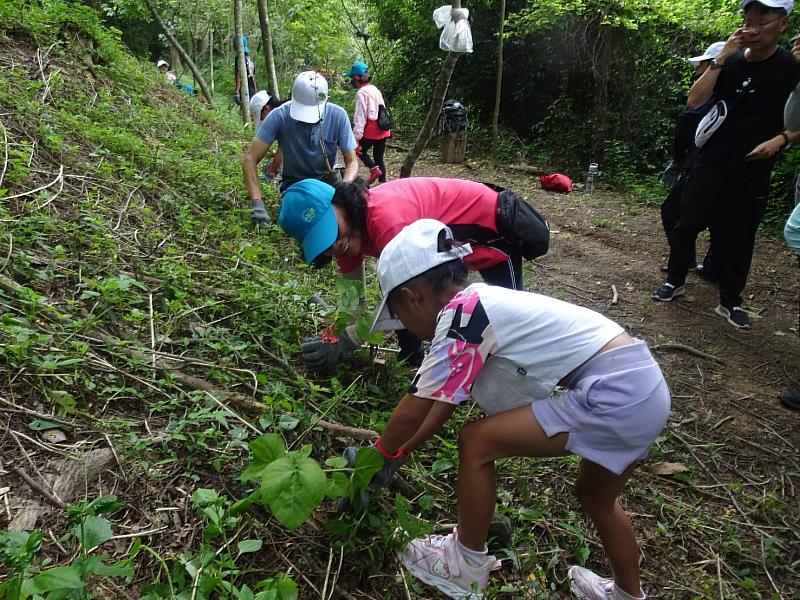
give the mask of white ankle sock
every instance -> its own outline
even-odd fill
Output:
[[[631,595],[625,591],[621,588],[615,583],[614,586],[614,590],[617,600],[645,600],[646,596],[644,593],[640,596],[635,596]]]
[[[464,557],[468,564],[474,567],[478,567],[485,564],[488,553],[488,548],[485,547],[483,551],[478,551],[467,548],[458,540],[458,549]]]

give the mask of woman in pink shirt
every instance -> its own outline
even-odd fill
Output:
[[[458,240],[472,244],[473,252],[465,261],[471,269],[478,270],[487,284],[522,290],[522,259],[532,259],[547,253],[549,246],[549,227],[545,218],[512,191],[487,184],[465,180],[424,177],[414,177],[391,181],[369,190],[361,178],[353,182],[339,182],[335,188],[316,180],[303,180],[289,187],[283,194],[278,220],[283,229],[300,242],[306,262],[320,266],[335,258],[344,277],[354,279],[364,278],[364,256],[379,257],[384,247],[407,225],[424,218],[435,219],[448,225]],[[333,344],[319,337],[307,339],[303,345],[303,361],[313,368],[331,367],[361,344],[353,331],[348,330]],[[421,341],[402,330],[397,333],[402,357],[416,363],[422,358]]]
[[[383,97],[379,89],[371,83],[372,76],[369,72],[368,67],[364,62],[355,62],[344,76],[350,78],[351,85],[357,90],[353,123],[353,131],[357,146],[356,151],[363,163],[370,171],[368,182],[369,186],[378,179],[381,183],[386,182],[386,168],[384,162],[386,139],[391,136],[391,131],[381,129],[378,125],[378,110],[381,105],[386,106]],[[373,151],[373,159],[367,154],[371,147]]]

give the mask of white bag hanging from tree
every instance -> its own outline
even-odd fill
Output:
[[[450,5],[445,5],[440,7],[433,12],[433,18],[438,29],[443,29],[440,37],[439,44],[440,49],[450,52],[461,53],[471,53],[473,50],[473,43],[470,26],[468,20],[469,14],[469,10],[464,8],[455,9]]]

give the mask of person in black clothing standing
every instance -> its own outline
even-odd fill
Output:
[[[689,173],[695,164],[697,151],[694,141],[695,132],[700,121],[714,104],[713,96],[699,108],[686,107],[679,115],[676,124],[672,158],[670,163],[662,175],[661,181],[671,188],[660,209],[663,227],[668,240],[680,216],[682,191]],[[694,67],[694,80],[698,79],[709,67],[713,59],[717,57],[724,47],[725,42],[714,42],[700,55],[687,59]],[[690,256],[689,265],[690,270],[697,268],[697,272],[707,278],[712,278],[712,260],[711,247],[702,263],[696,265],[696,256],[693,251]],[[667,265],[661,267],[662,272],[667,272]]]
[[[685,293],[685,280],[696,237],[714,217],[716,270],[720,289],[720,302],[714,311],[737,328],[750,327],[751,319],[743,307],[741,295],[749,273],[757,228],[765,211],[771,173],[777,153],[795,136],[783,128],[783,108],[787,98],[800,79],[800,65],[788,50],[779,47],[778,40],[788,26],[788,16],[793,6],[793,0],[742,0],[745,21],[727,40],[722,51],[690,89],[687,105],[692,108],[700,107],[713,96],[717,103],[708,116],[716,114],[716,130],[701,122],[697,132],[714,130],[708,138],[696,137],[699,148],[697,165],[689,175],[681,199],[681,214],[671,236],[667,281],[651,295],[655,300],[668,301]]]

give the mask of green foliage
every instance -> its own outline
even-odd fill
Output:
[[[93,598],[92,594],[88,593],[87,586],[93,578],[112,577],[124,577],[129,583],[133,576],[133,567],[129,558],[110,564],[104,561],[105,555],[95,553],[99,546],[113,538],[111,522],[97,515],[117,510],[120,506],[114,496],[103,496],[89,503],[82,502],[67,508],[67,514],[73,525],[71,532],[78,546],[78,555],[67,565],[42,569],[36,560],[42,546],[42,533],[39,529],[31,532],[18,532],[0,531],[0,564],[6,569],[6,579],[0,583],[0,598],[11,600],[25,600],[32,597],[49,600]]]
[[[300,527],[325,498],[335,499],[347,496],[354,498],[364,491],[374,475],[383,465],[383,459],[375,452],[367,448],[360,449],[357,453],[355,466],[352,470],[346,469],[346,461],[339,457],[327,460],[325,464],[332,468],[325,470],[311,455],[313,447],[306,445],[295,451],[287,451],[280,434],[268,433],[250,441],[251,462],[240,477],[243,482],[260,479],[261,487],[231,509],[236,515],[247,509],[255,502],[261,502],[282,525],[291,530]],[[349,478],[343,471],[348,471]]]

